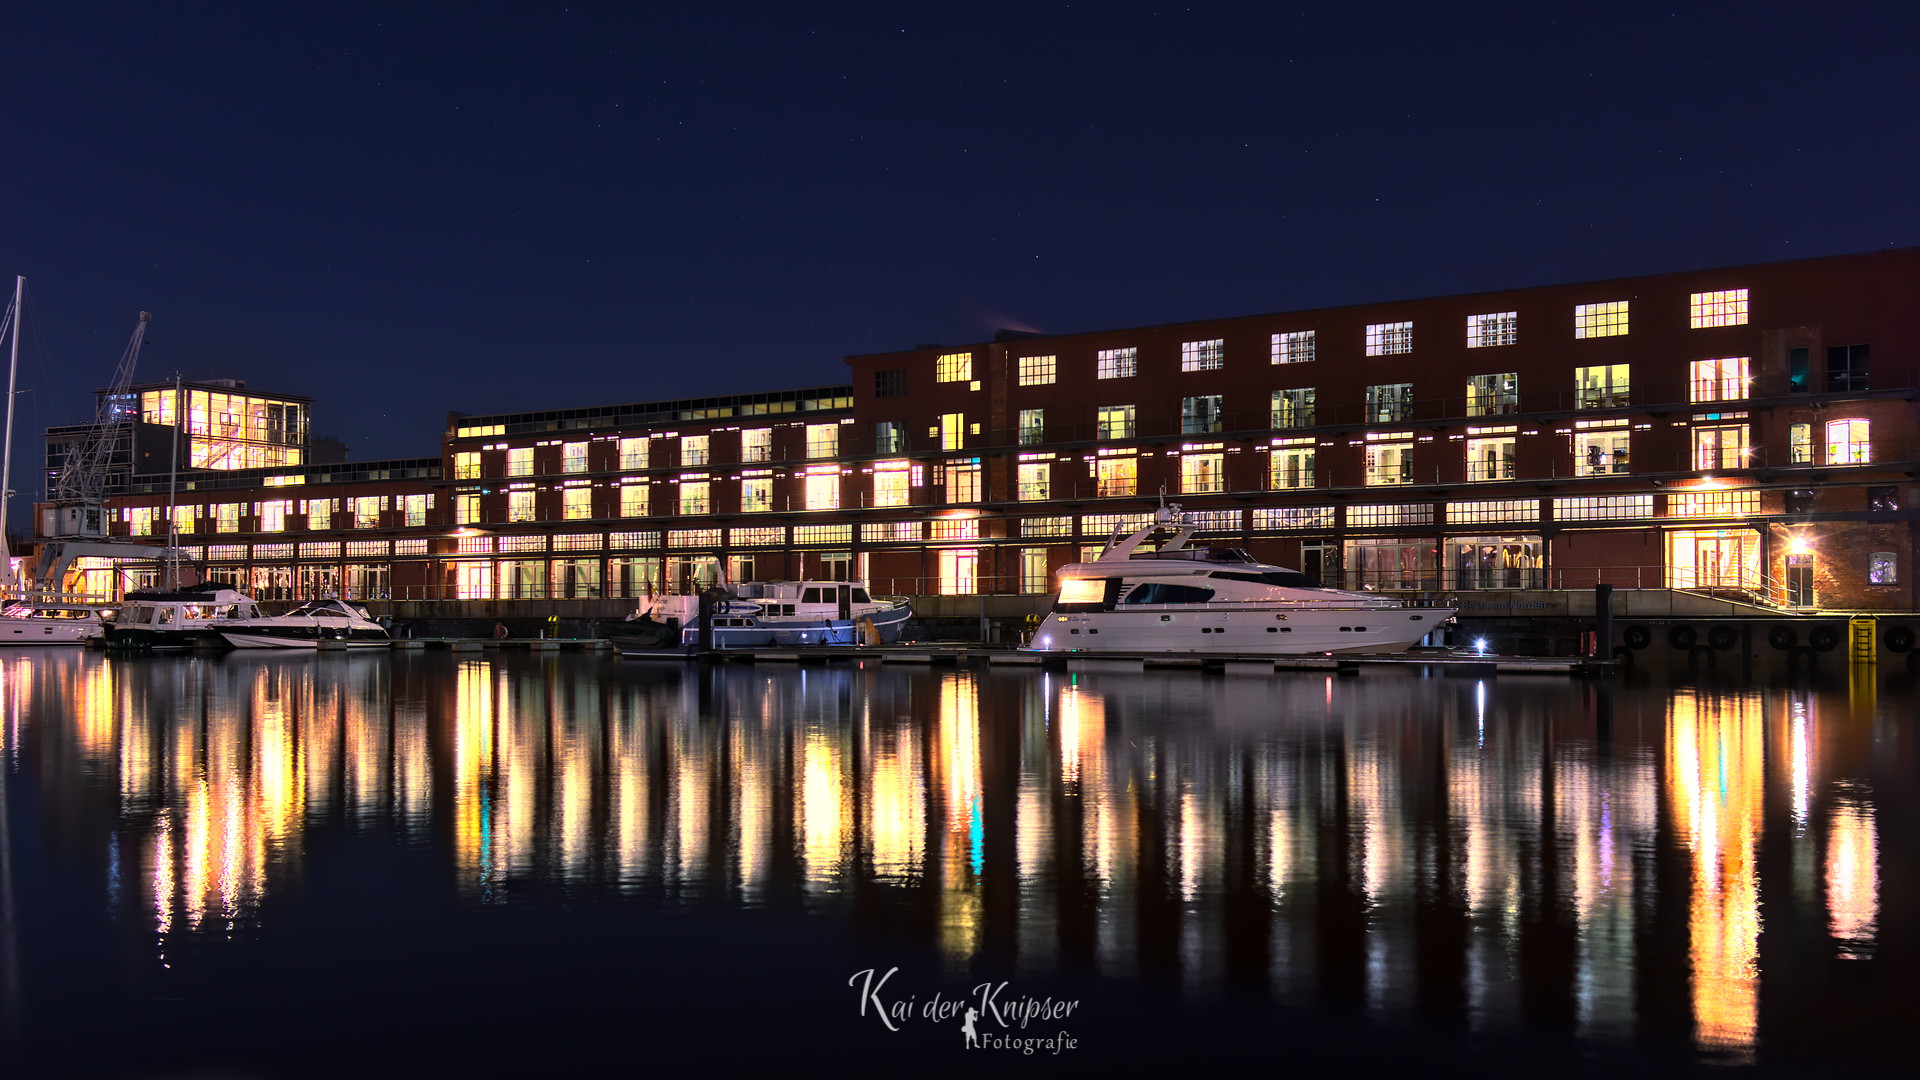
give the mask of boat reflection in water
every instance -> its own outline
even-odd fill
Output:
[[[183,939],[273,934],[276,893],[308,882],[307,851],[335,831],[392,837],[429,857],[456,907],[541,906],[551,887],[679,911],[735,913],[800,906],[834,922],[873,923],[964,973],[988,962],[1033,975],[1088,971],[1126,986],[1173,986],[1193,1001],[1235,996],[1388,1024],[1437,1021],[1466,1037],[1557,1037],[1588,1051],[1736,1064],[1891,1038],[1860,986],[1909,986],[1913,975],[1880,972],[1889,896],[1913,900],[1913,871],[1890,862],[1881,792],[1889,775],[1912,775],[1912,752],[1877,740],[1907,702],[1863,705],[1860,688],[1719,691],[1528,680],[1152,675],[1094,665],[1072,674],[885,667],[636,668],[591,658],[335,656],[132,662],[90,654],[4,658],[8,763],[38,759],[47,798],[98,830],[70,838],[72,857],[92,860],[116,918],[142,921],[158,938],[141,963],[165,964]]]

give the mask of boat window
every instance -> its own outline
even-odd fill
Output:
[[[1261,584],[1295,588],[1325,588],[1319,582],[1302,573],[1292,571],[1248,572],[1216,571],[1207,576],[1213,578],[1252,582]]]
[[[809,587],[804,590],[801,600],[802,603],[817,603],[821,602],[820,589],[816,587]]]
[[[1245,550],[1234,548],[1205,548],[1205,561],[1250,563],[1254,561]]]
[[[851,593],[852,602],[859,603],[871,603],[869,595],[865,589],[861,588],[854,588]]]
[[[1159,582],[1148,582],[1137,587],[1124,598],[1123,603],[1132,604],[1206,603],[1212,599],[1214,592],[1211,588]]]

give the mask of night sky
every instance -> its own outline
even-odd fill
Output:
[[[17,446],[37,464],[39,428],[86,420],[143,308],[154,312],[139,379],[242,377],[252,388],[313,397],[316,433],[343,437],[356,460],[435,455],[446,411],[485,413],[835,384],[848,378],[844,355],[986,339],[998,327],[1067,332],[1920,245],[1918,15],[1911,4],[1312,5],[1054,3],[581,5],[403,4],[9,5],[0,50],[0,270],[30,280]]]

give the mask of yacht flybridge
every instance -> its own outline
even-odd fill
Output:
[[[1151,523],[1123,539],[1117,535],[1095,561],[1065,565],[1057,574],[1062,591],[1026,649],[1039,652],[1191,653],[1295,655],[1401,652],[1453,618],[1455,607],[1428,606],[1366,593],[1330,589],[1298,571],[1257,562],[1240,549],[1187,546],[1196,528],[1175,504],[1160,507]],[[1173,535],[1156,548],[1142,549],[1155,534],[1171,530]]]

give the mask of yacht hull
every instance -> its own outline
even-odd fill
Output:
[[[1445,623],[1455,612],[1449,608],[1380,607],[1304,611],[1167,609],[1124,610],[1050,614],[1024,651],[1051,653],[1211,653],[1279,656],[1402,652]]]
[[[240,631],[222,631],[221,635],[230,646],[237,649],[316,649],[323,641],[333,646],[342,646],[350,648],[381,648],[390,646],[391,639],[384,633],[356,632],[341,637],[330,630],[315,630],[308,628],[277,628]]]
[[[762,614],[716,614],[713,635],[714,647],[720,649],[830,645],[855,645],[875,643],[867,634],[866,625],[871,625],[878,644],[896,644],[901,640],[905,625],[911,616],[910,608],[903,606],[842,619],[795,616],[769,616]],[[681,643],[687,646],[698,645],[700,628],[697,622],[682,630]]]

